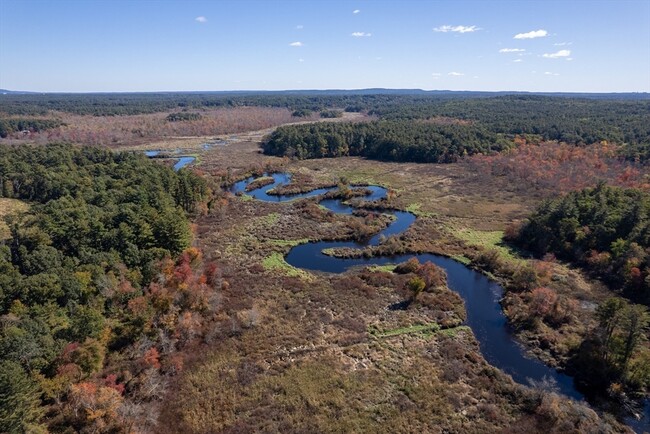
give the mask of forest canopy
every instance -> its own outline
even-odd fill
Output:
[[[64,145],[54,145],[45,147],[0,147],[0,196],[28,201],[29,212],[10,218],[11,238],[0,242],[0,401],[15,408],[11,414],[0,413],[0,432],[38,432],[42,398],[54,405],[68,392],[68,403],[73,404],[75,393],[86,393],[94,386],[90,383],[69,384],[85,379],[102,368],[108,349],[121,348],[137,339],[148,325],[126,310],[159,272],[161,261],[170,261],[190,246],[191,234],[187,213],[193,211],[196,204],[207,199],[210,194],[203,179],[185,171],[175,172],[140,155]],[[103,397],[119,400],[114,378],[100,391]],[[141,312],[146,312],[146,305],[140,302]]]
[[[9,119],[0,119],[0,138],[4,138],[16,132],[26,131],[29,132],[38,132],[65,125],[62,121],[54,119],[43,119],[21,118],[11,118]]]
[[[448,163],[457,161],[461,156],[505,150],[512,144],[500,136],[481,128],[463,125],[439,125],[419,122],[403,121],[378,121],[367,123],[320,123],[280,127],[273,132],[263,145],[264,152],[271,155],[286,156],[299,159],[320,158],[347,156],[361,156],[373,159],[392,161],[406,161],[428,163]]]
[[[613,187],[601,184],[596,187],[570,193],[563,197],[544,202],[529,218],[516,237],[516,243],[542,257],[545,253],[552,253],[561,258],[581,264],[616,288],[624,290],[629,297],[646,305],[650,305],[650,194],[638,190]]]

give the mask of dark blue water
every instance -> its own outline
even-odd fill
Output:
[[[503,293],[502,287],[485,276],[452,259],[432,254],[411,254],[366,258],[341,259],[322,254],[324,248],[343,247],[359,248],[355,242],[332,242],[322,241],[299,245],[292,249],[285,259],[291,265],[298,268],[335,273],[341,273],[354,266],[396,264],[415,257],[421,262],[429,261],[443,268],[447,272],[449,288],[460,294],[464,301],[467,313],[467,323],[472,329],[480,345],[483,355],[488,362],[512,376],[514,380],[522,384],[529,384],[530,379],[540,381],[545,378],[555,381],[560,392],[570,397],[580,400],[584,397],[573,385],[573,380],[570,376],[560,373],[537,360],[526,357],[523,348],[517,343],[512,335],[499,303]],[[395,224],[400,224],[399,217]]]
[[[277,186],[289,184],[291,179],[290,175],[283,173],[275,173],[271,175],[274,179],[273,183],[252,191],[245,193],[255,199],[272,202],[284,202],[292,200],[318,196],[335,189],[332,188],[324,188],[311,191],[310,192],[296,195],[270,195],[266,193]],[[250,177],[236,183],[231,188],[231,192],[235,193],[240,192],[245,192],[246,186],[256,178],[254,177]]]
[[[522,346],[515,340],[499,302],[503,295],[503,288],[483,275],[450,258],[432,254],[410,254],[365,258],[340,259],[322,254],[322,249],[343,247],[356,248],[378,245],[381,236],[397,235],[405,231],[417,218],[411,213],[400,211],[392,211],[396,219],[388,227],[365,242],[345,241],[324,241],[301,244],[291,249],[285,259],[290,265],[302,269],[334,273],[342,273],[354,266],[396,264],[415,257],[421,262],[429,261],[443,268],[447,274],[449,288],[459,294],[464,300],[467,314],[467,324],[471,328],[479,343],[482,354],[489,363],[507,373],[518,383],[528,385],[531,380],[538,382],[548,380],[555,382],[560,393],[577,400],[584,400],[583,394],[577,390],[571,377],[545,365],[541,361],[527,357]],[[259,200],[279,202],[317,196],[337,188],[318,189],[308,193],[286,196],[268,195],[268,191],[281,184],[290,183],[290,174],[273,174],[274,183],[246,193]],[[650,431],[650,402],[646,402],[644,415],[640,421],[630,417],[625,422],[638,432]],[[321,204],[335,213],[351,214],[354,209],[338,200],[322,200]],[[380,187],[372,186],[372,195],[366,197],[367,201],[385,198],[386,190]],[[231,192],[244,192],[246,187],[254,178],[252,177],[232,185]]]

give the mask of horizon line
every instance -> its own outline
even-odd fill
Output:
[[[214,93],[276,93],[299,92],[305,93],[312,92],[358,92],[379,91],[419,92],[430,93],[440,92],[451,93],[518,93],[541,94],[598,94],[602,95],[613,94],[650,94],[650,91],[640,91],[636,90],[624,91],[567,91],[563,90],[551,91],[515,90],[461,90],[439,89],[405,88],[393,88],[371,87],[369,88],[320,88],[298,89],[245,89],[223,90],[146,90],[140,91],[136,90],[124,91],[119,90],[99,91],[36,91],[24,90],[0,89],[0,95],[19,94],[129,94],[155,94]]]

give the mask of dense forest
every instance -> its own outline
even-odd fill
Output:
[[[648,252],[650,245],[650,194],[641,191],[608,186],[602,183],[596,187],[570,193],[563,197],[545,202],[531,215],[515,239],[518,244],[540,256],[550,252],[561,258],[578,263],[586,267],[617,289],[621,289],[632,299],[650,305],[650,256]]]
[[[49,110],[86,115],[104,116],[141,114],[188,108],[249,106],[280,107],[303,110],[319,111],[334,107],[353,112],[370,111],[387,116],[421,118],[436,115],[450,103],[449,111],[459,107],[454,102],[477,104],[484,99],[491,106],[491,101],[519,99],[538,101],[557,106],[571,107],[577,101],[590,106],[605,107],[615,101],[622,104],[639,105],[647,108],[650,98],[645,94],[540,94],[485,92],[426,92],[418,91],[369,89],[362,91],[227,92],[82,94],[0,94],[1,111],[9,115],[33,115],[46,114]]]
[[[10,118],[6,119],[0,119],[0,138],[4,138],[11,134],[24,131],[37,132],[65,125],[62,121],[53,119],[43,119],[21,118]]]
[[[382,101],[377,104],[358,102],[346,109],[356,111],[365,111],[384,120],[392,120],[394,124],[379,124],[385,127],[371,128],[378,132],[372,139],[383,144],[385,136],[392,135],[386,129],[415,132],[400,135],[401,144],[395,146],[422,147],[427,143],[434,148],[452,146],[447,153],[451,158],[431,157],[429,150],[423,152],[429,155],[423,159],[412,149],[398,157],[386,156],[392,152],[396,154],[388,139],[387,150],[381,151],[356,152],[351,149],[349,155],[363,155],[367,157],[400,161],[445,162],[454,161],[459,155],[486,152],[488,140],[495,144],[490,150],[501,150],[506,148],[504,139],[512,139],[516,136],[536,136],[539,140],[557,141],[580,146],[596,143],[607,142],[623,145],[621,152],[626,159],[645,161],[650,157],[650,103],[646,101],[607,101],[536,96],[511,96],[485,98],[459,99],[411,99],[406,105],[396,101]],[[295,156],[299,158],[315,158],[322,156],[348,155],[337,151],[320,152],[322,139],[337,141],[336,135],[343,135],[350,149],[355,138],[367,136],[369,127],[359,124],[347,127],[339,126],[332,128],[340,131],[334,133],[329,127],[319,126],[312,128],[295,126],[279,131],[271,137],[265,150],[270,154]],[[292,141],[291,149],[284,149],[280,141],[287,139]],[[464,140],[463,147],[456,144],[458,140]],[[423,126],[422,122],[434,125]],[[305,149],[302,153],[297,148]]]
[[[457,161],[461,156],[502,151],[510,147],[511,143],[498,135],[477,127],[457,124],[445,125],[406,121],[379,121],[367,123],[322,123],[281,127],[275,130],[263,144],[264,153],[301,159],[346,156],[359,156],[388,161],[405,161],[435,163],[447,163]]]
[[[57,426],[96,431],[99,427],[108,432],[126,395],[136,396],[143,383],[158,377],[163,355],[159,351],[161,339],[170,340],[183,313],[195,301],[189,293],[187,283],[200,265],[200,253],[190,248],[191,232],[187,216],[207,202],[210,192],[203,179],[184,171],[176,173],[139,155],[63,145],[43,147],[0,147],[0,181],[2,197],[28,201],[29,212],[10,219],[11,238],[0,242],[0,366],[0,432],[45,432],[40,420],[46,411],[50,430],[57,431]],[[204,279],[204,283],[210,282],[215,271],[214,266]],[[106,366],[119,366],[115,373],[105,372]]]
[[[369,110],[399,100],[406,102],[416,97],[379,94],[359,95],[352,94],[344,95],[318,94],[290,94],[234,92],[230,93],[145,93],[107,94],[34,94],[18,95],[14,94],[0,95],[1,111],[9,115],[43,115],[51,111],[57,111],[85,115],[104,116],[127,115],[162,112],[171,110],[247,106],[288,108],[294,110],[306,110],[317,112],[334,107],[356,111]]]
[[[492,132],[513,135],[533,134],[538,135],[544,140],[555,140],[580,145],[596,143],[604,140],[618,144],[643,145],[647,147],[650,142],[650,101],[599,101],[573,98],[569,99],[538,96],[504,96],[500,97],[465,100],[447,100],[436,103],[420,101],[416,101],[406,105],[391,104],[373,109],[370,113],[375,114],[387,119],[426,119],[444,116],[473,122]]]

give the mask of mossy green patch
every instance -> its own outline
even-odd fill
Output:
[[[516,250],[506,245],[503,240],[503,231],[482,231],[466,228],[462,228],[454,230],[454,235],[469,245],[478,246],[496,250],[502,259],[518,264],[522,264],[526,262],[526,260],[520,257]]]
[[[406,207],[406,211],[410,212],[415,215],[419,217],[432,217],[435,213],[427,212],[421,210],[422,204],[418,203],[411,203]]]
[[[418,334],[427,337],[437,334],[454,337],[457,333],[467,331],[471,332],[471,328],[469,326],[463,325],[443,329],[438,323],[432,322],[434,323],[421,324],[389,330],[380,330],[374,326],[370,326],[368,332],[373,336],[380,338],[384,338],[407,334]]]
[[[457,335],[460,332],[471,332],[471,328],[468,326],[464,325],[460,325],[460,326],[443,329],[437,331],[437,334],[442,335],[453,337]]]
[[[265,216],[261,217],[260,217],[259,221],[265,224],[270,225],[274,224],[278,222],[280,218],[280,214],[278,213],[271,213]]]
[[[451,258],[465,265],[469,265],[471,263],[471,259],[470,259],[463,255],[455,255]]]
[[[253,218],[246,224],[247,231],[251,233],[258,233],[260,232],[265,233],[279,222],[281,217],[281,214],[274,212],[268,214]]]
[[[311,276],[306,272],[302,270],[296,268],[292,266],[285,261],[284,256],[280,253],[274,252],[263,260],[262,264],[265,269],[269,271],[276,271],[284,274],[291,277],[298,277],[306,279],[311,281]]]
[[[390,337],[395,336],[406,334],[421,333],[428,333],[435,332],[440,330],[440,325],[434,321],[433,323],[421,324],[411,326],[388,330],[381,330],[373,326],[369,326],[369,333],[374,336],[380,338]]]
[[[267,241],[274,246],[283,247],[295,247],[295,246],[309,242],[309,239],[305,238],[301,239],[291,240],[281,240],[275,239]]]
[[[393,264],[389,264],[385,265],[376,265],[370,266],[367,268],[371,271],[376,272],[380,271],[385,272],[393,272],[395,269],[397,265]]]

